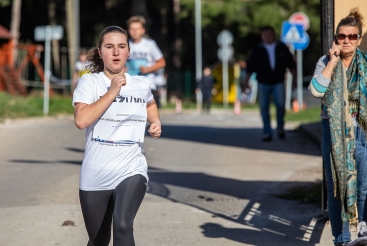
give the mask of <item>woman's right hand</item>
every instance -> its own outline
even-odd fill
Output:
[[[334,41],[330,50],[329,48],[329,58],[330,60],[326,65],[321,72],[321,73],[325,78],[330,79],[331,79],[333,72],[334,69],[337,65],[339,61],[341,53],[341,46],[337,45]],[[319,65],[318,64],[316,69],[318,69]]]
[[[339,59],[341,48],[341,46],[336,44],[334,41],[330,50],[329,48],[329,52],[330,60],[331,62],[336,63]]]
[[[114,77],[111,81],[111,85],[109,90],[116,98],[119,94],[121,89],[121,87],[126,85],[126,78],[123,74],[123,76],[118,76]]]

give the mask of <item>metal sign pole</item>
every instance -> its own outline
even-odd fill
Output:
[[[196,74],[195,78],[197,83],[199,82],[202,76],[202,41],[201,12],[201,0],[195,0],[195,56],[196,70]],[[196,97],[197,107],[198,111],[201,111],[202,105],[202,96],[201,91],[197,93],[196,92]]]
[[[300,112],[303,108],[303,79],[302,62],[302,50],[297,50],[297,95],[299,107]]]
[[[49,111],[49,99],[50,79],[50,64],[51,36],[51,26],[47,25],[45,29],[45,63],[44,90],[44,96],[43,113],[44,115],[48,115]]]
[[[288,70],[287,69],[286,78],[286,100],[285,105],[286,103],[286,109],[287,111],[291,110],[291,106],[292,88],[292,81],[293,77],[292,73]],[[292,55],[294,55],[294,46],[291,44],[289,48]]]
[[[197,82],[201,79],[202,75],[202,40],[201,13],[201,0],[195,0],[195,42],[196,62],[196,82]]]
[[[229,89],[228,82],[228,52],[227,37],[227,33],[225,32],[223,36],[222,34],[222,45],[223,43],[222,50],[222,73],[223,79],[222,77],[223,87],[223,104],[224,108],[228,108],[228,93]]]

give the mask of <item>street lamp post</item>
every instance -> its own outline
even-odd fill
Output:
[[[202,34],[201,15],[201,0],[195,0],[195,51],[196,57],[195,55],[196,61],[196,82],[197,82],[201,79],[202,75]]]
[[[334,38],[334,0],[321,0],[320,22],[321,38],[321,54],[323,55],[327,54],[327,53],[331,46]],[[324,213],[324,217],[328,215],[327,210],[327,192],[326,188],[325,179],[324,165],[322,165],[323,167],[322,198],[321,205],[321,209]]]
[[[195,54],[196,74],[195,79],[197,84],[199,82],[202,76],[202,38],[201,11],[201,0],[195,0]],[[202,95],[201,91],[196,91],[196,99],[197,107],[198,111],[200,111],[202,107]]]
[[[328,53],[328,51],[331,47],[332,43],[334,39],[334,0],[321,0],[320,25],[321,35],[321,54],[324,55]]]

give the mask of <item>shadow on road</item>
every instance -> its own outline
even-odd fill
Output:
[[[37,164],[64,164],[81,165],[82,163],[82,161],[78,161],[64,160],[44,161],[40,160],[33,160],[17,159],[13,159],[8,161],[11,161],[9,162],[20,163]]]
[[[183,204],[196,208],[236,224],[236,228],[209,222],[203,223],[200,227],[204,236],[215,238],[222,237],[240,243],[256,245],[313,245],[319,243],[325,222],[322,218],[320,209],[318,205],[301,203],[297,201],[283,200],[274,195],[283,193],[290,188],[315,184],[310,182],[251,181],[245,181],[208,175],[204,173],[178,172],[173,172],[149,166],[149,178],[148,193],[152,194]],[[303,135],[296,131],[288,131],[286,140],[280,140],[275,137],[272,143],[261,143],[261,128],[229,128],[194,126],[164,125],[162,138],[253,149],[257,149],[320,156],[320,150]],[[40,160],[12,159],[11,162],[35,164],[67,164],[80,165],[82,161],[66,160],[52,160],[48,161]],[[69,147],[64,149],[72,152],[83,153],[83,149]]]
[[[255,245],[259,245],[258,243],[258,239],[255,238],[259,238],[263,237],[263,232],[255,230],[239,228],[227,228],[222,226],[222,225],[214,223],[206,223],[201,226],[201,228],[205,237],[214,238],[226,238],[233,241],[241,243]],[[251,234],[251,237],[247,236]]]
[[[271,245],[313,245],[319,242],[324,224],[319,207],[315,204],[307,204],[294,201],[280,199],[274,196],[296,186],[307,186],[315,183],[297,182],[243,181],[213,176],[202,173],[177,173],[154,168],[149,170],[150,181],[148,188],[149,193],[177,202],[188,205],[212,214],[213,216],[222,218],[239,224],[239,228],[227,228],[222,225],[213,223],[205,223],[201,226],[202,232],[205,236],[214,238],[223,237],[237,242],[255,245],[265,245],[264,242],[272,242]]]
[[[196,126],[164,125],[162,129],[162,138],[189,141],[202,143],[222,145],[235,147],[264,150],[281,152],[285,152],[318,156],[322,155],[321,154],[320,150],[312,144],[312,147],[310,146],[309,139],[302,134],[296,131],[287,131],[286,140],[279,140],[275,133],[272,142],[261,142],[262,130],[259,128],[226,128],[210,127]],[[301,148],[295,148],[295,145],[305,146]]]

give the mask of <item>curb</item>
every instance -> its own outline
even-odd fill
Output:
[[[298,128],[299,132],[300,132],[306,137],[316,144],[320,146],[321,146],[321,137],[322,139],[321,132],[321,123],[319,122],[315,122],[313,123],[305,124],[301,124]]]

